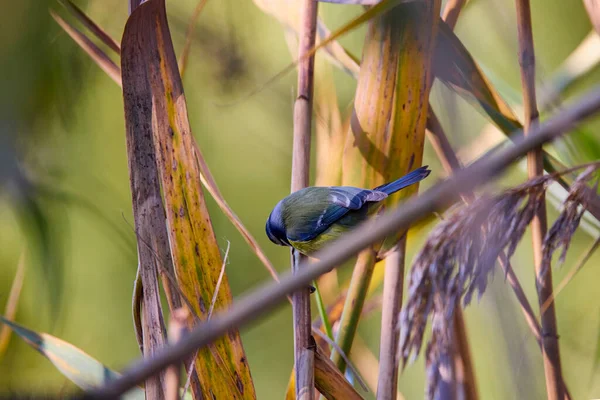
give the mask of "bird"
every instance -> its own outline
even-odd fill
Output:
[[[382,205],[382,201],[392,194],[406,187],[425,179],[431,172],[427,166],[423,166],[394,181],[384,184],[373,189],[368,189],[346,186],[330,186],[326,187],[318,186],[307,187],[290,194],[275,205],[266,222],[266,233],[270,241],[278,245],[292,247],[304,255],[311,256],[327,244],[376,214]]]

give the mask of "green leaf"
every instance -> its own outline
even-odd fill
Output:
[[[0,321],[9,327],[28,344],[43,355],[67,378],[79,387],[85,390],[102,385],[120,376],[118,373],[111,370],[78,348],[60,339],[45,333],[37,333],[5,318],[0,315]],[[129,400],[145,399],[145,393],[143,389],[139,388],[135,388],[126,393],[123,398]]]

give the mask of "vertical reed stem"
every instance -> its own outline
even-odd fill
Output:
[[[393,251],[385,260],[385,266],[382,311],[380,350],[380,365],[377,388],[377,400],[395,400],[397,395],[398,368],[399,362],[399,341],[400,331],[399,320],[402,303],[404,276],[405,265],[406,233],[398,243],[398,249]]]
[[[302,59],[304,54],[308,53],[315,45],[316,35],[316,25],[318,5],[317,0],[302,0],[299,46],[298,83],[298,92],[294,108],[293,158],[292,163],[292,175],[291,192],[296,191],[308,186],[309,180],[310,152],[314,75],[314,55]],[[296,395],[296,399],[314,399],[314,362],[313,343],[311,333],[310,293],[308,288],[293,293],[292,301],[294,320]],[[305,257],[293,251],[292,262],[292,270],[297,273],[297,266],[305,261]]]
[[[523,90],[523,101],[525,117],[524,132],[527,136],[532,127],[537,124],[538,112],[535,89],[535,57],[532,32],[531,10],[529,0],[516,0],[519,47],[519,60]],[[542,339],[542,347],[548,399],[553,400],[563,399],[564,390],[559,351],[556,316],[553,303],[546,311],[541,313]],[[544,196],[542,197],[540,206],[531,223],[536,280],[540,308],[552,294],[553,290],[551,264],[543,262],[542,251],[543,241],[547,231],[547,219]],[[528,153],[527,157],[529,178],[534,178],[543,174],[543,163],[542,148],[540,147]]]

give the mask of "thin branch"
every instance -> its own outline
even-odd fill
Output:
[[[59,0],[59,2],[100,40],[112,50],[117,54],[120,54],[120,45],[91,19],[78,7],[70,0]]]
[[[133,387],[148,376],[155,374],[174,362],[184,359],[196,350],[209,344],[232,329],[237,328],[264,315],[286,299],[286,295],[304,288],[321,275],[342,264],[363,249],[393,233],[406,228],[412,224],[458,200],[461,193],[470,191],[498,176],[510,165],[532,150],[565,134],[568,130],[597,112],[600,107],[600,87],[596,87],[575,105],[565,108],[563,112],[532,128],[527,136],[519,136],[511,146],[484,157],[441,182],[419,196],[409,199],[400,206],[386,212],[381,217],[363,224],[315,255],[319,261],[310,264],[302,264],[296,274],[287,273],[282,276],[279,283],[270,283],[262,285],[250,294],[243,296],[226,312],[221,313],[210,320],[199,324],[184,338],[176,344],[168,346],[157,352],[153,358],[148,360],[139,360],[126,370],[121,377],[112,381],[105,386],[89,392],[92,398],[115,398]]]
[[[221,269],[215,288],[212,300],[209,308],[208,317],[206,318],[210,319],[213,313],[214,308],[222,281],[227,263],[231,243],[227,240],[227,246],[224,257],[223,256],[223,261]]]
[[[207,2],[207,0],[199,0],[195,8],[187,28],[185,42],[179,61],[180,75],[183,80],[187,67],[188,60],[192,42],[194,29],[199,17]]]
[[[298,64],[298,92],[294,107],[294,117],[292,172],[291,192],[294,192],[308,186],[309,182],[311,132],[314,80],[314,55],[301,60]],[[311,335],[311,328],[310,289],[305,287],[292,294],[292,305],[294,321],[296,392],[296,398],[304,400],[313,400],[315,395],[314,384],[314,340]],[[302,0],[300,7],[301,25],[299,39],[298,58],[308,52],[315,46],[318,5],[317,0]],[[299,264],[306,264],[307,258],[293,249],[292,254],[292,273],[299,273]]]
[[[501,253],[498,261],[505,274],[507,281],[512,288],[519,302],[527,323],[531,330],[540,348],[542,344],[541,339],[541,328],[531,305],[528,300],[520,283],[509,261],[504,253]]]
[[[450,143],[440,122],[432,108],[429,105],[427,124],[427,130],[428,138],[446,173],[450,174],[457,170],[463,168],[459,160]]]
[[[105,52],[101,49],[85,35],[80,31],[75,28],[51,10],[50,12],[51,16],[74,41],[86,52],[107,75],[120,86],[122,85],[120,68],[108,56]]]
[[[523,101],[525,118],[524,133],[526,137],[538,121],[538,112],[535,88],[535,58],[532,29],[531,13],[529,0],[516,0],[517,17],[519,44],[519,61],[521,69],[521,77],[523,89]],[[548,399],[553,400],[563,399],[564,389],[559,350],[556,315],[553,303],[541,316],[544,367],[546,379],[546,387]],[[547,219],[544,196],[542,196],[540,206],[531,223],[537,292],[540,308],[553,293],[552,274],[550,265],[545,265],[542,252],[544,238],[547,232]],[[540,176],[544,173],[542,148],[538,147],[529,152],[527,157],[528,165],[528,175],[530,179]]]

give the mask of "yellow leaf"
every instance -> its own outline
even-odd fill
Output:
[[[195,157],[193,139],[188,119],[185,97],[167,22],[164,0],[150,0],[139,6],[130,17],[125,28],[122,43],[122,56],[123,88],[128,129],[138,129],[139,134],[151,134],[154,142],[160,181],[164,197],[169,243],[178,284],[194,313],[201,319],[206,319],[221,269],[222,260],[205,202],[200,180],[200,172]],[[236,329],[199,352],[195,364],[200,383],[201,393],[194,392],[194,398],[255,399],[255,391],[239,334]],[[216,295],[215,308],[216,312],[229,308],[232,298],[226,274]],[[147,106],[147,96],[151,97],[151,106]]]

